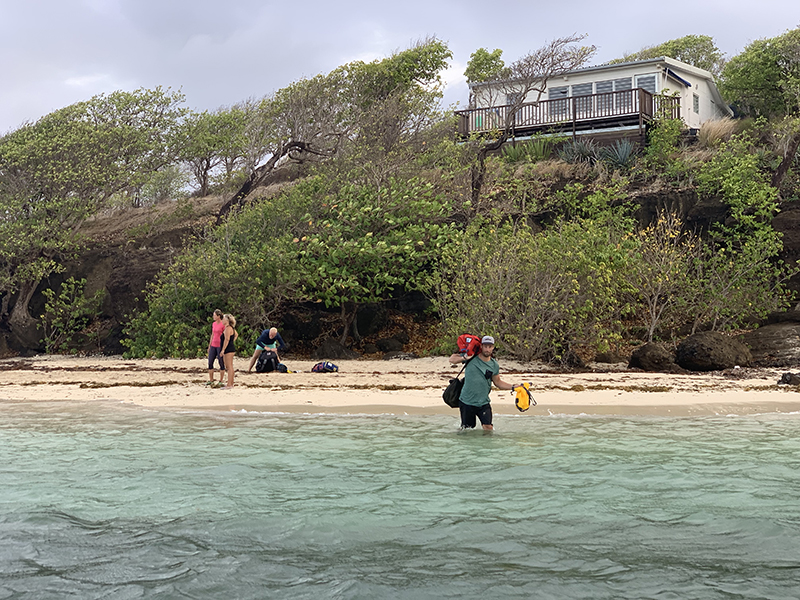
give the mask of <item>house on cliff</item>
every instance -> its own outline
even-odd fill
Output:
[[[522,87],[513,81],[480,82],[469,84],[473,106],[465,110],[456,111],[459,134],[487,133],[509,124],[512,137],[517,139],[540,133],[555,133],[609,138],[636,137],[643,141],[647,124],[664,111],[676,118],[681,118],[688,129],[697,130],[703,122],[733,115],[732,111],[723,100],[709,72],[668,57],[577,69],[546,83],[544,93],[530,92],[520,106],[518,102]]]

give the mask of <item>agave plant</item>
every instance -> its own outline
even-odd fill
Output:
[[[611,146],[600,149],[600,159],[607,164],[614,168],[625,169],[629,168],[633,163],[636,157],[636,147],[633,143],[626,139],[621,139]]]
[[[592,140],[587,140],[578,139],[567,142],[563,145],[559,151],[559,157],[566,162],[574,164],[583,163],[595,164],[600,158],[598,147]]]

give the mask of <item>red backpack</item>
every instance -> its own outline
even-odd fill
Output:
[[[458,348],[457,353],[464,354],[468,356],[473,356],[479,353],[481,349],[481,336],[477,336],[470,334],[462,334],[457,339],[457,344]]]

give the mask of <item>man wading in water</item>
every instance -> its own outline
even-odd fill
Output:
[[[492,418],[492,412],[489,396],[492,383],[500,390],[512,390],[517,387],[502,380],[499,375],[499,364],[492,356],[495,345],[493,336],[484,336],[481,340],[481,351],[471,360],[456,354],[450,357],[450,363],[456,364],[469,361],[464,370],[464,382],[459,401],[462,429],[470,429],[476,427],[476,416],[480,421],[484,431],[493,431]]]

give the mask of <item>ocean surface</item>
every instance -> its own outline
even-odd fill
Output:
[[[632,599],[798,598],[800,594],[800,414],[687,418],[526,415],[496,417],[496,434],[457,433],[457,416],[372,416],[153,412],[98,403],[79,406],[58,402],[37,404],[0,402],[0,599],[119,599],[152,598],[203,599],[451,598]]]

